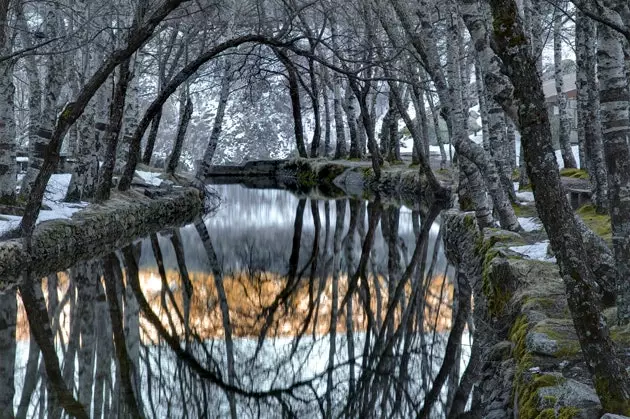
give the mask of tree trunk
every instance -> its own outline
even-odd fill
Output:
[[[334,88],[333,95],[334,95],[333,102],[333,107],[335,124],[336,140],[335,159],[344,158],[348,156],[348,150],[346,142],[345,127],[343,117],[342,96],[339,84],[338,76],[335,76]]]
[[[116,159],[114,173],[119,174],[121,173],[128,157],[133,135],[138,127],[140,107],[140,90],[139,79],[132,76],[140,70],[139,66],[140,62],[136,58],[131,61],[131,78],[128,84],[122,126],[122,135],[119,136],[116,152]]]
[[[509,75],[515,88],[514,94],[521,102],[518,112],[528,172],[534,190],[536,206],[551,243],[565,284],[569,306],[584,358],[592,374],[595,387],[605,411],[626,414],[630,411],[630,380],[624,366],[618,357],[595,292],[596,278],[587,262],[587,257],[572,209],[567,199],[561,182],[552,144],[551,132],[540,75],[530,49],[530,45],[523,31],[514,0],[490,0],[494,21],[494,47],[505,67],[510,69]]]
[[[628,107],[630,103],[630,94],[626,77],[623,46],[623,38],[612,29],[602,24],[598,29],[598,50],[601,114],[604,152],[607,166],[613,246],[617,271],[617,321],[624,325],[630,323],[630,252],[630,173],[630,113]]]
[[[324,148],[324,157],[329,157],[331,154],[331,133],[332,125],[330,103],[329,93],[328,72],[324,67],[323,72],[324,76],[324,80],[322,90],[322,97],[324,104],[324,123],[325,127]]]
[[[36,167],[41,166],[41,159],[39,165],[36,162],[36,151],[42,152],[45,148],[48,139],[40,137],[39,130],[42,123],[42,100],[43,94],[39,71],[38,64],[34,56],[28,56],[25,60],[25,66],[27,71],[29,83],[29,136],[29,164],[21,185],[20,194],[23,197],[27,197],[30,192],[30,184],[34,179],[37,173]],[[18,2],[16,9],[17,21],[17,26],[21,36],[22,41],[27,49],[32,47],[32,41],[24,15],[22,2]],[[48,61],[52,60],[59,56],[55,54],[50,54],[47,58]],[[54,122],[54,115],[49,119],[51,126]],[[47,73],[50,76],[51,70],[49,66]],[[58,72],[61,67],[57,67]],[[48,90],[53,86],[48,86]],[[44,156],[39,156],[40,159]]]
[[[11,204],[15,202],[16,170],[16,129],[14,113],[14,98],[15,88],[13,82],[13,78],[14,60],[5,60],[0,63],[0,178],[0,203]],[[12,49],[12,42],[9,30],[10,27],[8,13],[10,0],[4,0],[0,2],[0,55],[6,56],[10,54]]]
[[[236,374],[234,364],[234,352],[232,336],[232,327],[230,319],[230,313],[226,294],[223,282],[223,270],[219,263],[210,238],[209,233],[202,218],[200,216],[195,222],[195,226],[203,244],[210,262],[222,317],[222,323],[225,335],[226,354],[226,358],[228,382],[230,386],[236,385]],[[231,418],[236,419],[237,417],[235,394],[228,391],[228,398]]]
[[[579,141],[585,143],[585,166],[588,170],[591,183],[592,199],[597,208],[598,212],[603,213],[608,211],[608,189],[606,167],[604,162],[600,112],[599,90],[597,80],[596,42],[597,38],[595,22],[578,10],[576,22],[576,72],[578,131]]]
[[[150,165],[160,124],[162,116],[162,111],[160,110],[154,117],[151,123],[151,128],[148,135],[142,160],[142,163],[146,165]]]
[[[313,59],[309,59],[309,72],[311,95],[311,99],[313,108],[314,126],[314,131],[311,144],[310,157],[314,158],[319,156],[319,149],[321,141],[321,119],[320,110],[319,87],[317,79],[317,75],[315,69],[315,63]]]
[[[180,158],[187,129],[193,113],[193,103],[190,94],[187,92],[188,88],[182,90],[180,97],[180,112],[178,129],[174,144],[166,169],[166,173],[169,174],[174,175],[179,163]]]
[[[554,70],[556,92],[558,111],[559,125],[558,138],[562,157],[565,168],[576,168],[577,166],[572,150],[571,143],[571,129],[569,116],[567,110],[567,98],[564,90],[564,86],[562,60],[562,22],[565,15],[559,11],[555,11],[555,15],[553,29],[554,55]]]
[[[134,25],[124,46],[110,54],[77,95],[74,101],[66,105],[58,119],[45,153],[46,157],[32,187],[32,192],[29,197],[20,226],[25,240],[25,247],[28,252],[31,247],[31,237],[41,206],[47,184],[57,165],[64,136],[84,111],[90,100],[117,65],[124,61],[128,58],[149,39],[160,22],[173,10],[178,7],[182,0],[166,0],[151,15],[142,20],[142,24]]]
[[[359,135],[357,125],[357,121],[356,98],[354,94],[352,94],[352,89],[348,88],[346,91],[346,96],[344,102],[344,108],[348,125],[350,140],[349,158],[354,159],[358,159],[362,158],[361,150],[359,142]]]
[[[5,418],[12,418],[14,414],[13,400],[15,393],[14,375],[15,371],[16,351],[16,332],[17,310],[17,303],[15,290],[0,294],[0,353],[2,353],[2,357],[0,357],[0,417]]]
[[[206,176],[212,164],[212,160],[215,152],[222,132],[224,116],[230,93],[230,86],[232,79],[231,65],[227,63],[224,73],[222,78],[218,104],[209,141],[204,154],[203,159],[198,169],[197,178],[201,179]]]
[[[128,84],[130,80],[133,76],[129,69],[130,60],[121,63],[119,70],[119,78],[115,88],[110,108],[108,126],[103,141],[105,148],[105,153],[100,174],[100,179],[95,197],[97,202],[101,202],[109,199],[112,182],[112,178],[116,163],[116,153],[122,122],[125,105],[125,101]]]

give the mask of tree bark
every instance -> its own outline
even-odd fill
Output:
[[[548,235],[564,281],[570,310],[583,354],[593,378],[596,389],[605,411],[626,414],[630,411],[630,380],[624,366],[618,357],[595,292],[596,279],[587,261],[587,257],[578,228],[561,182],[551,140],[551,132],[540,75],[536,67],[536,61],[531,53],[531,47],[523,31],[514,0],[490,0],[494,22],[494,48],[502,60],[515,88],[514,94],[521,102],[518,113],[528,171],[533,187],[537,209]]]
[[[564,17],[563,13],[556,11],[554,19],[553,30],[554,56],[554,72],[556,93],[558,110],[559,125],[558,138],[562,157],[565,168],[576,168],[577,166],[572,150],[571,143],[571,129],[569,116],[567,110],[567,98],[564,90],[564,86],[562,60],[562,22]]]
[[[604,162],[600,112],[600,104],[597,77],[596,44],[597,36],[595,23],[578,10],[576,21],[576,72],[578,131],[579,141],[585,143],[585,166],[588,170],[591,183],[592,199],[599,213],[607,212],[609,207],[608,198],[608,191],[606,167]]]
[[[167,174],[174,175],[179,163],[187,129],[193,113],[193,103],[190,95],[187,91],[187,86],[182,92],[180,96],[180,108],[179,123],[177,133],[169,160],[167,164],[166,171]]]
[[[0,63],[0,203],[13,204],[15,200],[16,170],[16,129],[14,113],[14,99],[15,87],[13,83],[13,78],[14,60],[5,60]],[[2,0],[0,3],[0,55],[10,55],[12,48],[11,36],[9,32],[9,15],[10,0]]]
[[[628,107],[630,103],[630,93],[625,75],[625,67],[623,45],[623,38],[612,29],[601,24],[598,30],[598,50],[601,114],[604,152],[606,160],[613,246],[617,271],[617,319],[620,325],[630,323],[630,253],[630,173],[630,113]]]
[[[197,178],[201,179],[205,177],[212,165],[212,160],[215,152],[222,132],[224,117],[230,93],[230,85],[232,78],[231,66],[228,61],[222,78],[218,104],[209,141],[208,142],[203,158],[198,170]]]
[[[125,106],[125,101],[128,84],[133,76],[129,69],[130,61],[126,60],[119,66],[119,77],[114,92],[110,108],[109,122],[105,134],[103,141],[105,148],[105,152],[100,174],[100,179],[95,197],[97,202],[101,202],[109,199],[113,175],[116,164],[116,153],[122,122]]]
[[[58,119],[45,153],[45,159],[33,185],[24,213],[21,223],[21,228],[25,241],[27,251],[31,248],[31,243],[30,239],[38,216],[46,187],[51,176],[59,161],[59,155],[65,134],[81,115],[91,99],[116,66],[128,58],[149,39],[160,22],[184,0],[166,0],[157,9],[140,24],[134,26],[124,46],[110,54],[77,95],[74,101],[65,106]]]

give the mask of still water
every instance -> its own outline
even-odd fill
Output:
[[[415,211],[375,202],[345,199],[327,201],[296,197],[289,191],[248,189],[239,185],[216,186],[222,202],[217,211],[187,226],[153,235],[99,259],[79,263],[70,269],[28,282],[20,291],[5,291],[0,297],[0,417],[147,417],[151,418],[412,417],[421,409],[439,371],[452,322],[453,274],[443,254],[438,211]],[[464,367],[470,343],[465,331],[461,346],[432,410],[433,417],[443,417]]]

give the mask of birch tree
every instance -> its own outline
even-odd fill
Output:
[[[558,138],[562,157],[565,168],[576,168],[577,166],[571,147],[571,136],[570,138],[571,129],[569,117],[567,109],[567,98],[564,89],[564,76],[562,62],[562,34],[564,15],[558,10],[556,10],[554,19],[553,30],[554,58],[554,75],[557,101],[559,124]],[[564,6],[561,3],[560,7]]]
[[[15,161],[16,155],[16,139],[14,105],[14,97],[15,87],[13,83],[13,76],[14,62],[11,58],[0,62],[0,151],[0,202],[11,205],[15,199],[16,169]],[[10,14],[11,0],[1,0],[0,5],[0,55],[9,56],[12,51],[12,35],[10,31]]]

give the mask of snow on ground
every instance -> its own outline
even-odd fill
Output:
[[[529,191],[521,191],[523,192],[516,191],[516,197],[522,201],[534,202],[534,197],[533,192]]]
[[[578,145],[572,145],[572,150],[575,160],[579,168],[580,161],[579,154],[579,149]],[[561,150],[555,150],[556,159],[560,169],[564,168],[564,164],[562,159]],[[520,138],[517,133],[517,138],[515,143],[516,151],[516,159],[518,163],[520,156]]]
[[[529,245],[519,246],[513,246],[508,248],[513,251],[514,251],[523,255],[530,259],[551,262],[556,262],[555,257],[548,257],[547,252],[547,248],[549,244],[549,240],[546,240]]]
[[[164,180],[159,177],[162,173],[160,172],[153,172],[136,170],[136,174],[142,178],[147,184],[155,186],[159,186],[162,182]]]
[[[529,232],[534,231],[541,230],[543,226],[539,219],[535,217],[519,217],[518,220],[519,224],[520,224],[524,231]]]
[[[519,191],[519,183],[517,182],[513,182],[514,189],[516,193],[517,198],[521,200],[521,201],[534,202],[534,197],[533,192],[529,191]]]
[[[37,221],[38,224],[44,221],[56,219],[68,219],[74,214],[87,206],[88,202],[71,203],[63,202],[69,186],[71,178],[71,174],[53,174],[49,181],[44,195],[43,204],[50,209],[44,209],[40,211]],[[0,214],[0,235],[18,227],[22,217],[18,216]]]

